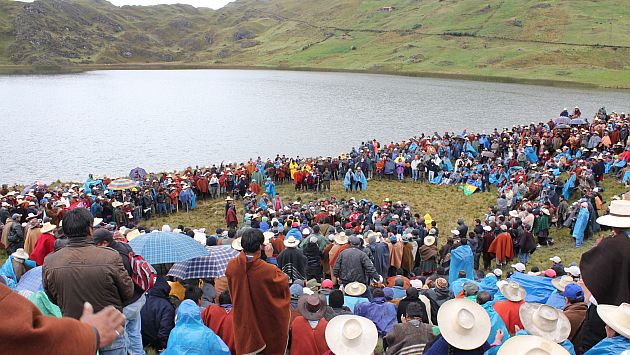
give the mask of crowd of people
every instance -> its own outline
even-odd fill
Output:
[[[38,339],[27,346],[46,346],[56,353],[142,354],[147,346],[167,354],[201,353],[324,354],[522,354],[539,351],[551,354],[618,354],[630,348],[630,205],[625,195],[615,196],[607,210],[602,185],[603,178],[627,180],[630,156],[629,131],[626,114],[599,112],[589,124],[577,107],[571,114],[565,108],[558,119],[486,133],[437,133],[383,146],[374,139],[337,158],[295,159],[283,157],[192,169],[176,174],[152,174],[133,169],[134,186],[120,192],[109,188],[112,179],[91,176],[84,184],[53,187],[37,184],[20,191],[2,186],[0,221],[3,225],[2,244],[9,256],[0,271],[3,310],[17,309],[24,324],[6,324],[11,330],[3,340],[13,350],[22,345],[20,339]],[[150,288],[139,285],[129,240],[157,231],[148,226],[150,217],[194,209],[198,199],[225,199],[225,227],[208,234],[202,229],[164,226],[160,229],[209,245],[238,250],[220,278],[180,280],[168,275],[169,265],[153,265],[159,274]],[[383,179],[461,185],[466,193],[497,191],[497,201],[473,221],[458,220],[455,229],[445,231],[430,214],[419,215],[404,201],[325,197],[311,201],[281,199],[274,185],[292,183],[297,191],[330,191],[330,181],[340,179],[347,190],[367,190],[369,179]],[[613,232],[573,262],[554,256],[548,265],[533,265],[528,259],[537,249],[553,244],[551,228],[569,228],[577,248],[603,228]],[[22,292],[19,286],[34,271],[40,272],[41,292]],[[76,329],[76,341],[54,342],[60,327]],[[30,304],[10,289],[29,297]]]

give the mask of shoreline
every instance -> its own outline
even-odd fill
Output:
[[[606,86],[588,82],[571,81],[548,79],[534,79],[500,76],[439,72],[356,69],[276,66],[250,65],[207,64],[199,63],[195,64],[177,63],[127,63],[123,64],[88,64],[67,66],[50,65],[46,66],[10,65],[0,65],[0,76],[27,75],[51,75],[74,74],[102,70],[224,70],[267,70],[335,73],[350,73],[384,75],[423,78],[431,78],[514,84],[567,88],[619,91],[629,91],[630,87]]]

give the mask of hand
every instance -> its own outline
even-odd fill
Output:
[[[267,258],[269,258],[273,256],[273,250],[274,250],[272,245],[271,244],[267,244],[269,245],[264,246],[264,252]]]
[[[500,329],[498,329],[496,333],[494,343],[498,345],[503,343],[504,335],[503,331]],[[515,327],[518,328],[518,326]]]
[[[84,305],[83,313],[80,319],[80,321],[93,327],[98,331],[100,338],[100,343],[99,345],[101,348],[109,345],[117,339],[123,332],[126,319],[124,315],[112,306],[109,306],[97,313],[94,313],[92,305],[87,302]]]

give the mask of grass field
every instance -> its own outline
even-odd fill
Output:
[[[452,186],[438,186],[408,182],[388,182],[371,180],[367,191],[360,193],[346,193],[340,182],[334,182],[332,186],[332,195],[340,199],[354,197],[358,200],[364,198],[380,203],[386,198],[396,201],[400,200],[409,203],[412,208],[412,212],[422,215],[429,213],[437,222],[441,233],[439,245],[444,244],[449,231],[455,228],[457,219],[463,217],[471,229],[475,218],[482,218],[488,207],[496,202],[496,193],[476,193],[470,196],[465,196],[459,188]],[[225,226],[224,217],[225,202],[222,200],[216,201],[199,201],[197,209],[188,213],[181,213],[164,218],[158,218],[148,221],[146,225],[159,228],[164,224],[175,226],[181,224],[186,227],[203,228],[212,233],[217,228]],[[550,247],[540,248],[531,256],[530,266],[537,265],[543,267],[549,264],[548,258],[558,254],[565,260],[579,262],[581,254],[593,246],[594,240],[586,241],[582,248],[577,249],[570,235],[570,230],[566,228],[560,229],[553,228],[550,232],[557,244]],[[331,194],[303,193],[296,194],[292,185],[277,185],[277,190],[285,202],[300,197],[305,201],[329,197]],[[608,179],[604,184],[606,190],[605,195],[608,202],[611,196],[625,192],[621,184]],[[242,212],[242,206],[237,206],[237,210]]]

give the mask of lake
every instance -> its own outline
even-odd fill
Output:
[[[187,166],[219,164],[223,161],[242,161],[259,156],[265,158],[281,154],[307,156],[335,156],[364,140],[376,138],[383,142],[405,139],[421,133],[470,130],[483,131],[557,117],[563,107],[579,105],[586,116],[590,117],[603,105],[610,111],[629,111],[630,91],[610,91],[468,81],[363,74],[250,70],[160,70],[154,71],[98,71],[66,75],[0,76],[0,109],[4,129],[0,176],[1,183],[51,182],[57,179],[83,181],[89,173],[121,177],[138,165],[150,171],[182,169]]]

